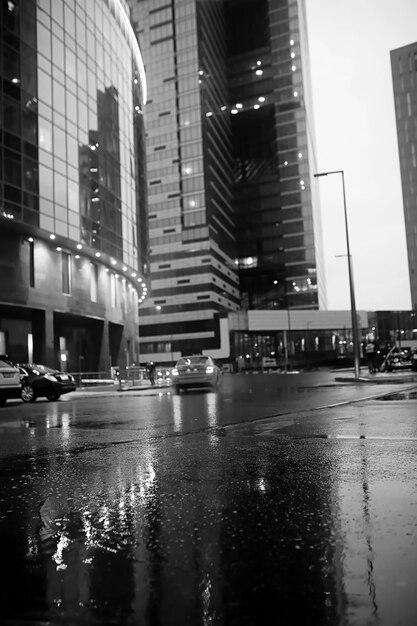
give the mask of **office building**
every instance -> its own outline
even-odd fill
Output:
[[[320,222],[311,178],[314,172],[314,137],[309,93],[308,56],[304,3],[296,0],[222,0],[214,3],[191,0],[130,0],[132,21],[140,42],[148,79],[148,99],[146,111],[151,279],[152,295],[141,308],[141,360],[171,361],[181,353],[219,350],[221,341],[221,321],[229,313],[240,309],[325,308],[325,298],[321,256]]]
[[[401,178],[405,223],[412,305],[413,310],[417,312],[417,42],[394,50],[390,52],[395,105],[395,109]]]
[[[131,363],[139,358],[138,327],[138,301],[145,299],[148,248],[146,222],[146,182],[143,107],[146,97],[146,81],[141,53],[129,19],[128,7],[123,0],[10,0],[1,4],[0,45],[1,50],[0,221],[0,354],[5,352],[14,360],[39,362],[76,371],[109,370],[112,365]]]

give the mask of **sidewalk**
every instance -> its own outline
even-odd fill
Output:
[[[353,368],[347,368],[339,370],[333,370],[328,373],[334,376],[333,381],[319,383],[318,386],[333,386],[339,383],[364,384],[404,384],[417,383],[417,372],[404,371],[398,372],[379,372],[375,374],[369,374],[366,368],[362,368],[363,374],[356,379]],[[114,384],[98,385],[90,387],[80,387],[73,393],[80,397],[85,397],[109,395],[116,397],[127,393],[132,395],[143,393],[146,395],[155,395],[168,392],[171,387],[169,383],[163,382],[156,383],[154,386],[150,385],[148,380],[143,380],[132,386]]]
[[[382,384],[396,384],[417,382],[417,372],[409,371],[387,372],[379,372],[372,374],[367,372],[357,378],[352,369],[340,370],[347,374],[345,375],[335,377],[335,382],[367,383]]]

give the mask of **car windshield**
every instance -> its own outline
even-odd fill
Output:
[[[206,365],[209,363],[209,359],[207,357],[199,356],[192,356],[188,357],[184,357],[178,360],[177,366],[201,365]]]
[[[7,358],[3,357],[1,357],[0,360],[0,368],[6,368],[8,369],[12,367],[14,368],[15,367]]]

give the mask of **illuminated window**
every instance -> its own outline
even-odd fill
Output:
[[[250,256],[251,257],[246,257],[238,259],[238,263],[241,268],[248,268],[257,267],[258,263],[258,259],[259,258]]]

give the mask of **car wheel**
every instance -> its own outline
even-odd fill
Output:
[[[34,388],[30,385],[29,384],[25,384],[22,388],[21,393],[21,398],[23,402],[33,402],[36,400],[36,396]]]
[[[58,393],[52,394],[54,393],[50,394],[49,394],[46,396],[49,401],[56,401],[60,398],[60,394]]]
[[[173,389],[175,394],[179,394],[181,390],[181,387],[177,385],[174,385]]]
[[[0,406],[3,406],[6,402],[6,398],[7,400],[6,396],[0,395]]]

